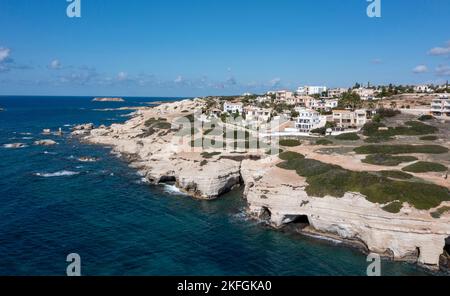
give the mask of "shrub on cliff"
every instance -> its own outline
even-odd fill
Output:
[[[364,146],[358,147],[353,150],[358,154],[409,154],[413,153],[430,154],[443,154],[449,152],[449,149],[445,147],[437,145],[368,145]]]
[[[438,163],[426,162],[418,162],[403,168],[403,171],[411,172],[416,173],[437,172],[443,172],[448,171],[448,167]]]

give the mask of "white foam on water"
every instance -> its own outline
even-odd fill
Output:
[[[78,173],[80,172],[76,172],[64,170],[62,171],[60,171],[52,173],[35,173],[34,175],[38,176],[39,177],[49,178],[53,177],[57,177],[72,176],[80,174]]]
[[[43,153],[47,155],[55,155],[58,153],[54,152],[44,151]]]
[[[29,140],[33,139],[33,137],[22,137],[23,140]]]
[[[183,192],[177,187],[175,185],[165,184],[164,185],[164,192],[173,195],[180,195],[187,196],[189,195]]]

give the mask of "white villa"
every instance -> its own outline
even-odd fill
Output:
[[[338,100],[336,99],[315,99],[310,102],[310,106],[307,106],[314,110],[319,111],[323,111],[328,112],[338,107]]]
[[[271,119],[272,113],[272,109],[253,107],[248,107],[244,109],[246,121],[250,121],[267,122]]]
[[[431,93],[434,91],[427,85],[418,85],[414,87],[414,91],[417,93]]]
[[[324,116],[320,115],[320,113],[314,110],[303,108],[295,108],[295,112],[296,110],[299,114],[299,116],[296,120],[295,126],[299,131],[300,132],[308,133],[315,129],[325,127],[327,121],[326,116]]]
[[[345,88],[333,88],[328,90],[328,96],[331,97],[338,98],[343,97],[341,96],[349,90]]]
[[[342,128],[360,128],[364,126],[367,122],[367,111],[364,109],[360,109],[358,110],[333,110],[333,121],[336,125],[337,127]]]
[[[431,106],[431,113],[433,116],[440,117],[450,120],[450,100],[448,96],[449,95],[440,95],[440,96],[432,101]]]
[[[242,103],[238,103],[226,102],[224,104],[224,112],[233,113],[237,113],[242,114],[243,112],[243,105]]]
[[[375,91],[374,89],[364,88],[357,88],[359,89],[354,89],[353,92],[357,94],[362,98],[360,99],[366,101],[375,99]]]
[[[320,95],[328,90],[326,86],[304,86],[298,88],[297,93],[300,95]]]

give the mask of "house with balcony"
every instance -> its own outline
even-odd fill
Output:
[[[309,133],[313,130],[318,128],[322,128],[326,126],[327,118],[326,116],[323,116],[318,112],[314,110],[305,108],[295,108],[295,109],[299,114],[298,118],[296,120],[295,125],[299,132],[308,133]]]
[[[342,128],[348,129],[349,128],[362,128],[367,122],[367,110],[363,109],[354,110],[350,110],[346,109],[347,110],[333,110],[333,121],[336,125],[337,127]]]
[[[249,107],[248,107],[244,109],[245,117],[246,121],[249,122],[251,121],[256,122],[267,122],[271,119],[272,115],[272,110],[267,108]]]
[[[243,112],[243,104],[241,103],[225,102],[223,108],[224,112],[233,113],[233,114],[237,113],[242,114]]]
[[[277,102],[286,102],[288,100],[293,98],[294,97],[294,93],[290,91],[284,90],[280,90],[282,91],[276,91],[275,93]]]
[[[431,113],[433,116],[441,118],[450,120],[450,100],[448,96],[449,95],[440,95],[440,96],[432,101],[431,106]]]
[[[342,97],[344,93],[348,92],[348,89],[344,88],[333,88],[328,90],[328,96],[331,97],[336,98],[340,98]]]
[[[314,110],[321,112],[329,112],[338,107],[338,100],[336,99],[326,99],[323,98],[319,99],[313,99],[308,107]]]
[[[325,86],[302,86],[304,87],[299,87],[297,91],[297,94],[302,95],[307,95],[311,96],[316,95],[321,95],[326,92],[327,92],[327,87]]]

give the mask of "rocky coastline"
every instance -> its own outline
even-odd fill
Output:
[[[419,210],[407,205],[397,214],[389,213],[383,210],[382,205],[369,202],[361,193],[347,192],[343,198],[328,196],[319,198],[307,195],[305,188],[307,185],[306,180],[293,172],[282,170],[276,166],[281,160],[275,155],[268,155],[263,151],[249,151],[238,154],[232,151],[216,153],[195,148],[178,136],[181,131],[172,124],[179,118],[190,114],[193,110],[205,108],[207,103],[201,99],[196,99],[167,103],[136,111],[131,119],[123,124],[115,124],[96,128],[91,124],[86,124],[75,127],[72,134],[87,143],[111,147],[114,153],[124,158],[151,184],[174,182],[179,189],[195,198],[206,200],[214,199],[239,186],[245,186],[244,197],[248,204],[248,213],[256,219],[266,220],[270,226],[279,229],[290,227],[306,235],[326,237],[344,242],[356,247],[366,253],[376,253],[393,260],[413,262],[431,269],[448,268],[448,257],[443,255],[450,235],[450,216],[448,212],[437,219],[432,217],[429,211]]]

